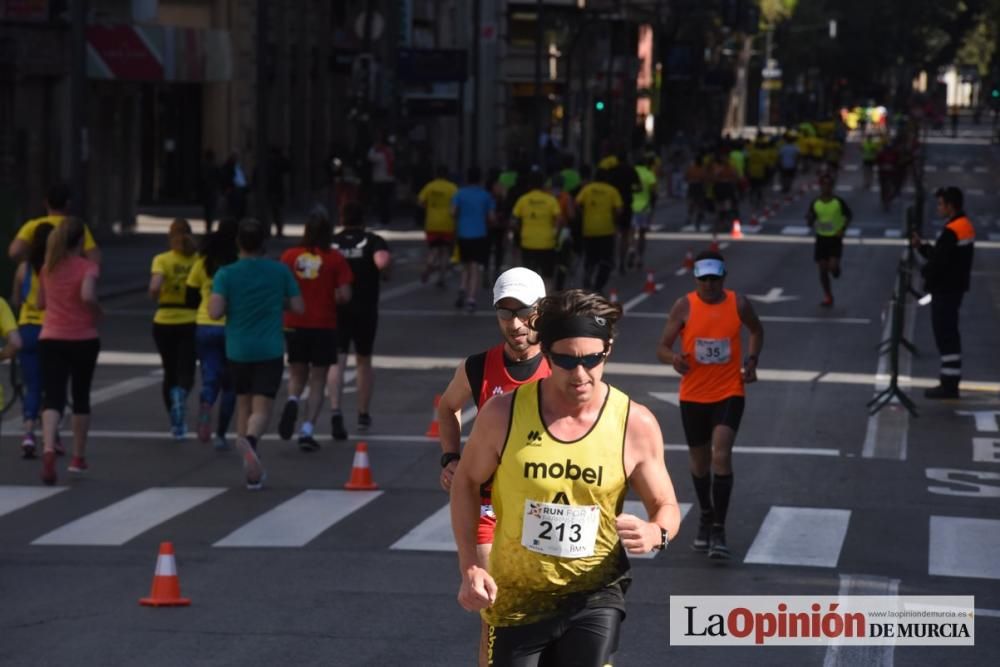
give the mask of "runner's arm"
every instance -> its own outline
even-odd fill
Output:
[[[80,296],[83,303],[93,312],[95,316],[101,316],[103,312],[98,299],[97,290],[97,276],[94,272],[85,275],[80,288]]]
[[[208,305],[208,312],[211,319],[217,320],[222,318],[226,313],[226,299],[221,294],[213,293],[210,297]]]
[[[24,282],[28,264],[22,261],[18,266],[12,286],[10,305],[16,312],[22,304],[21,293],[22,286]]]
[[[15,262],[21,262],[27,259],[30,248],[30,244],[22,239],[15,237],[9,245],[8,254],[11,260]]]
[[[632,515],[624,514],[617,516],[616,525],[623,545],[631,553],[647,553],[661,543],[661,529],[667,530],[669,540],[675,538],[679,529],[681,518],[677,498],[664,459],[662,433],[655,417],[645,406],[631,401],[626,430],[624,460],[626,473],[631,487],[635,489],[643,503],[649,518],[648,522]]]
[[[437,408],[437,417],[439,424],[439,437],[442,453],[459,453],[461,448],[461,434],[462,426],[460,416],[463,406],[472,399],[472,392],[463,360],[458,366],[451,381],[442,396]],[[451,487],[458,461],[454,460],[442,469],[440,481],[443,490],[448,491]]]
[[[347,304],[352,299],[352,287],[350,283],[346,283],[335,288],[335,304],[340,305]]]
[[[746,296],[738,295],[737,300],[738,313],[742,323],[746,326],[750,333],[748,344],[748,351],[745,359],[743,372],[745,382],[756,382],[756,371],[759,361],[759,357],[764,341],[764,330],[759,318]]]
[[[680,356],[673,351],[673,346],[683,327],[688,313],[688,298],[682,297],[675,301],[672,307],[659,344],[657,348],[657,357],[660,362],[669,365],[674,365],[676,357]]]
[[[286,298],[285,309],[295,314],[300,315],[305,314],[305,306],[303,297],[300,295],[295,295]]]
[[[159,299],[160,293],[164,280],[163,274],[159,273],[151,273],[148,289],[148,293],[151,299],[155,301]]]
[[[480,509],[480,488],[497,470],[501,450],[506,437],[514,393],[498,396],[486,403],[475,421],[462,458],[458,465],[451,489],[450,500],[452,527],[458,551],[460,573],[462,577],[462,584],[459,595],[459,603],[469,611],[486,608],[496,599],[496,586],[489,574],[479,567],[476,540]]]

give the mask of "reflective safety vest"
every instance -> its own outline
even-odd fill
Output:
[[[820,199],[816,199],[813,204],[813,211],[816,217],[815,226],[817,235],[829,237],[836,236],[842,232],[846,225],[846,218],[839,198],[835,197],[830,200],[825,202]]]

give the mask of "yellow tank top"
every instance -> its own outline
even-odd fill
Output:
[[[154,256],[150,273],[163,275],[163,281],[160,291],[157,310],[154,319],[155,323],[168,325],[191,324],[196,321],[196,309],[186,307],[186,284],[188,275],[196,259],[195,255],[187,256],[172,250]]]
[[[486,622],[500,627],[538,622],[558,614],[580,600],[581,596],[601,590],[627,577],[628,559],[616,533],[615,518],[621,512],[628,487],[623,462],[624,441],[630,398],[611,386],[597,421],[585,436],[573,442],[560,441],[550,434],[541,419],[540,392],[544,380],[520,386],[513,394],[512,417],[500,463],[494,476],[492,498],[497,521],[489,569],[498,586],[496,602],[482,613]]]

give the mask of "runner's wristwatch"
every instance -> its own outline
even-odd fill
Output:
[[[662,551],[666,549],[668,545],[669,541],[669,535],[667,530],[661,527],[660,526],[661,538],[661,543],[653,547],[652,551]]]
[[[444,468],[448,466],[452,461],[458,461],[460,458],[460,454],[453,452],[448,452],[441,455],[440,461],[441,467]]]

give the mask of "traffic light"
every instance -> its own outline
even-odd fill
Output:
[[[994,100],[1000,100],[1000,90],[996,87],[994,87],[991,92],[991,98]]]
[[[605,102],[601,99],[596,99],[594,106],[595,110],[599,112],[604,111],[606,107]]]

